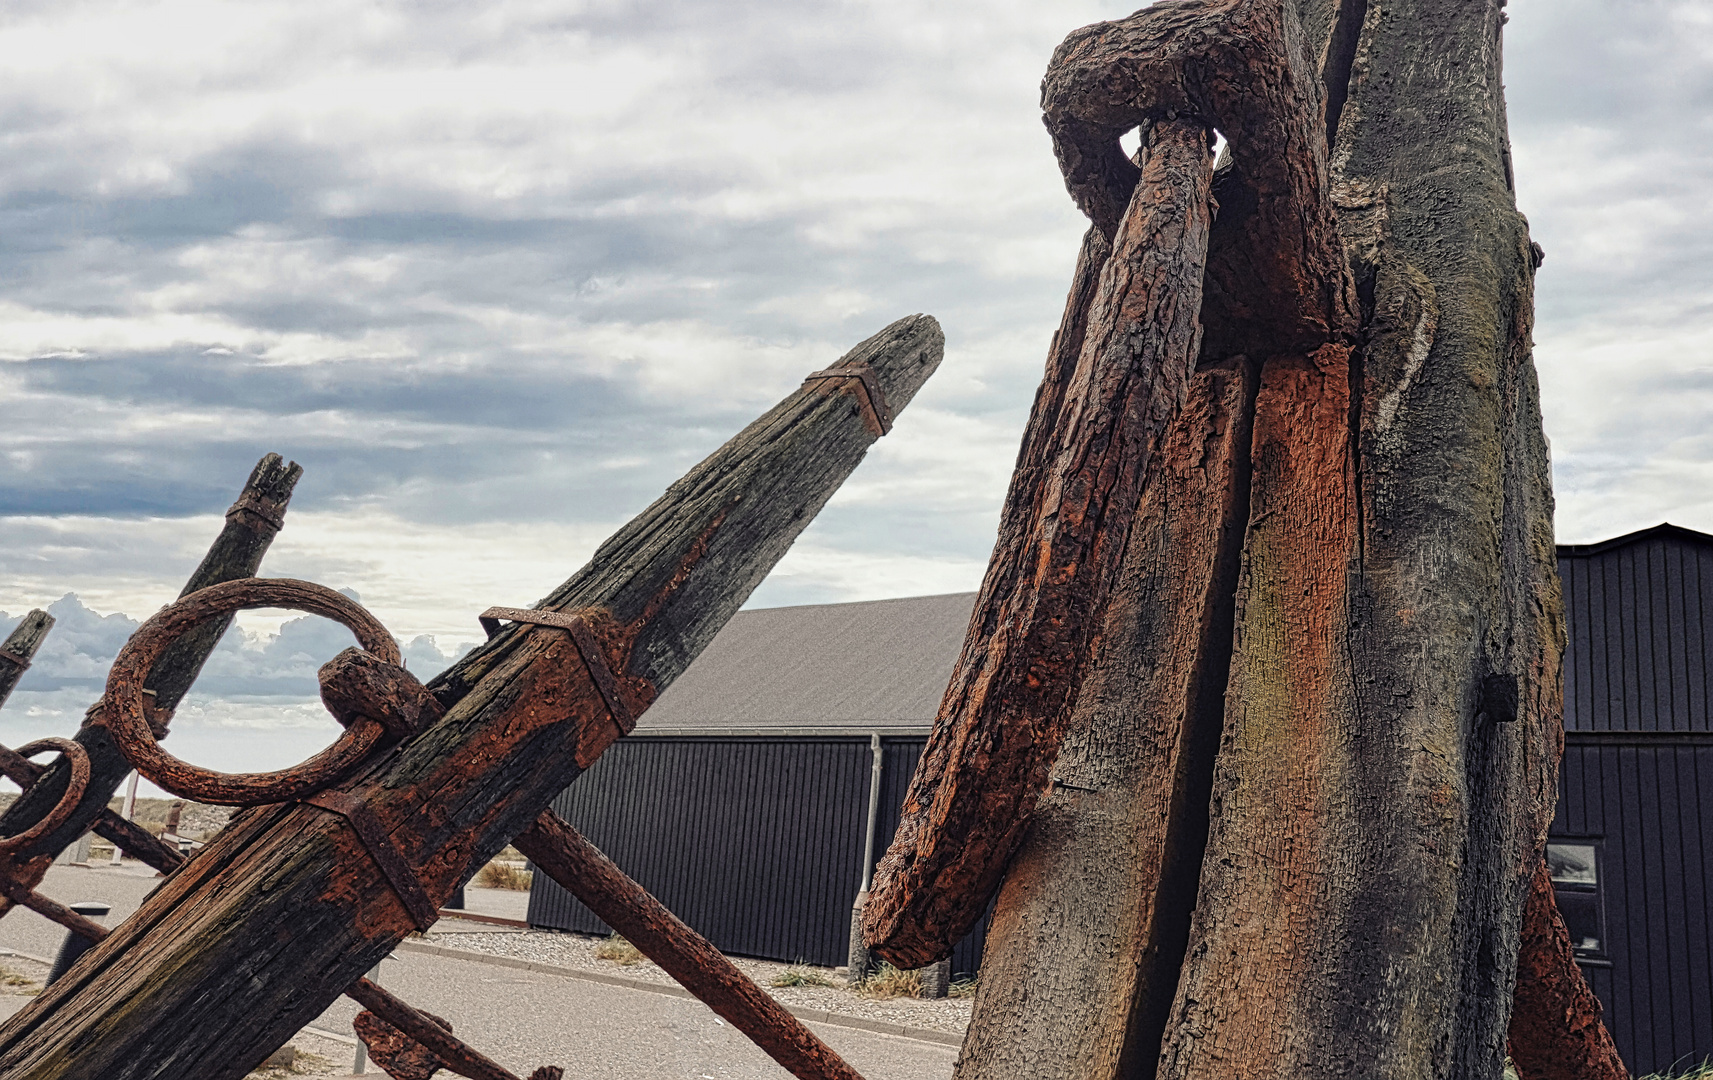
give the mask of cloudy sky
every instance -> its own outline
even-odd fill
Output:
[[[413,670],[433,671],[477,635],[474,613],[491,604],[532,604],[677,475],[816,369],[897,316],[926,310],[947,330],[946,364],[754,599],[772,605],[974,589],[1083,225],[1063,190],[1037,111],[1038,83],[1052,49],[1071,28],[1130,9],[1102,2],[704,2],[122,3],[12,1],[0,36],[0,422],[0,633],[28,607],[52,605],[60,628],[0,719],[0,742],[65,731],[92,698],[129,627],[177,593],[256,458],[275,450],[306,469],[264,571],[351,589],[411,648]],[[1539,280],[1537,350],[1555,462],[1561,541],[1595,540],[1666,520],[1713,531],[1713,198],[1713,12],[1703,2],[1512,0],[1505,54],[1520,203],[1548,257]],[[258,616],[227,642],[175,728],[178,753],[223,768],[273,768],[306,755],[333,729],[312,698],[315,666],[347,642],[329,627]]]

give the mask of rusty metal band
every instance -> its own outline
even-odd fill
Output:
[[[501,620],[566,630],[572,638],[614,722],[623,733],[628,735],[634,729],[636,717],[624,700],[617,681],[598,642],[585,619],[580,616],[535,609],[521,609],[495,606],[487,609],[478,618],[489,638],[497,633]]]
[[[426,930],[438,920],[438,908],[428,896],[415,872],[364,802],[349,792],[337,791],[323,791],[298,801],[343,817],[349,824],[402,903],[419,930]]]
[[[866,364],[857,364],[846,367],[825,369],[813,372],[805,378],[805,385],[815,381],[856,379],[862,389],[866,407],[883,436],[891,431],[893,418],[884,391],[871,367]]]
[[[0,645],[0,659],[9,662],[21,671],[30,667],[32,661],[29,657]]]
[[[282,506],[245,490],[224,515],[229,521],[246,513],[252,514],[276,533],[282,529],[284,523]]]

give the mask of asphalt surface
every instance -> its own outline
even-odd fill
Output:
[[[568,1077],[652,1080],[785,1080],[791,1075],[700,1002],[638,989],[402,952],[382,964],[381,983],[417,1007],[447,1019],[471,1044],[521,1076],[542,1065],[562,1065]],[[957,1050],[951,1046],[830,1025],[810,1024],[811,1028],[868,1080],[941,1080],[950,1076]],[[311,1026],[347,1034],[358,1006],[342,998]]]
[[[576,1080],[783,1080],[790,1075],[699,1001],[638,989],[416,953],[400,953],[382,963],[381,983],[418,1007],[451,1021],[455,1031],[484,1053],[522,1076],[545,1064],[561,1065]],[[950,1076],[957,1051],[952,1046],[833,1025],[810,1023],[815,1032],[869,1080],[941,1080]],[[41,891],[65,903],[96,899],[114,905],[113,913],[100,921],[112,927],[134,910],[159,881],[150,870],[52,867]],[[65,935],[64,929],[29,910],[17,910],[0,919],[0,948],[52,959]],[[310,1027],[349,1036],[357,1005],[342,997]]]

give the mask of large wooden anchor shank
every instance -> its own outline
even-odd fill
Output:
[[[588,638],[558,626],[514,622],[422,689],[391,671],[390,636],[366,628],[357,635],[374,659],[345,653],[330,698],[349,726],[332,747],[299,767],[278,773],[227,776],[196,769],[160,750],[149,729],[140,691],[151,653],[226,605],[251,606],[264,582],[245,583],[226,595],[196,597],[151,619],[127,647],[109,679],[106,726],[146,776],[186,797],[250,806],[34,1003],[0,1027],[0,1074],[10,1078],[232,1080],[247,1073],[425,922],[473,872],[521,832],[537,864],[618,926],[625,914],[602,911],[603,895],[637,900],[555,819],[541,817],[551,800],[622,733],[620,714],[638,715],[691,663],[863,457],[875,438],[875,411],[900,412],[940,362],[944,340],[933,318],[900,319],[835,364],[852,378],[816,377],[692,470],[599,549],[590,563],[535,607],[580,618]],[[707,988],[725,978],[704,945],[653,911],[641,912],[659,928],[646,948],[740,1027],[782,1023],[765,1004],[736,991],[722,1006]],[[795,1029],[770,1052],[800,1076],[855,1076],[792,1020]],[[330,612],[358,617],[319,591]],[[275,591],[262,604],[302,601]],[[600,664],[584,652],[592,639]]]

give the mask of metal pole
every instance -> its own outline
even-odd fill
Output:
[[[861,920],[871,884],[884,762],[881,735],[871,732],[870,743],[872,761],[863,859],[859,881],[859,891],[853,904],[847,963],[852,980],[864,979],[869,973],[872,962],[868,951],[862,939]]]
[[[80,957],[98,942],[74,932],[68,931],[52,966],[44,985],[53,985]],[[70,905],[71,911],[92,919],[107,915],[112,908],[104,902],[80,902]]]
[[[358,1034],[352,1071],[353,1075],[361,1075],[366,1073],[367,1057],[367,1048],[360,1035],[354,1029],[354,1034]],[[367,978],[378,986],[380,984],[381,964],[377,963],[373,969],[369,972]]]
[[[871,884],[881,787],[884,762],[880,733],[872,733],[870,743],[872,762],[862,872],[860,878],[859,894],[866,896]]]
[[[126,821],[134,821],[136,797],[139,775],[134,769],[130,775],[121,815]],[[117,866],[122,864],[123,853],[116,842],[110,865]]]

